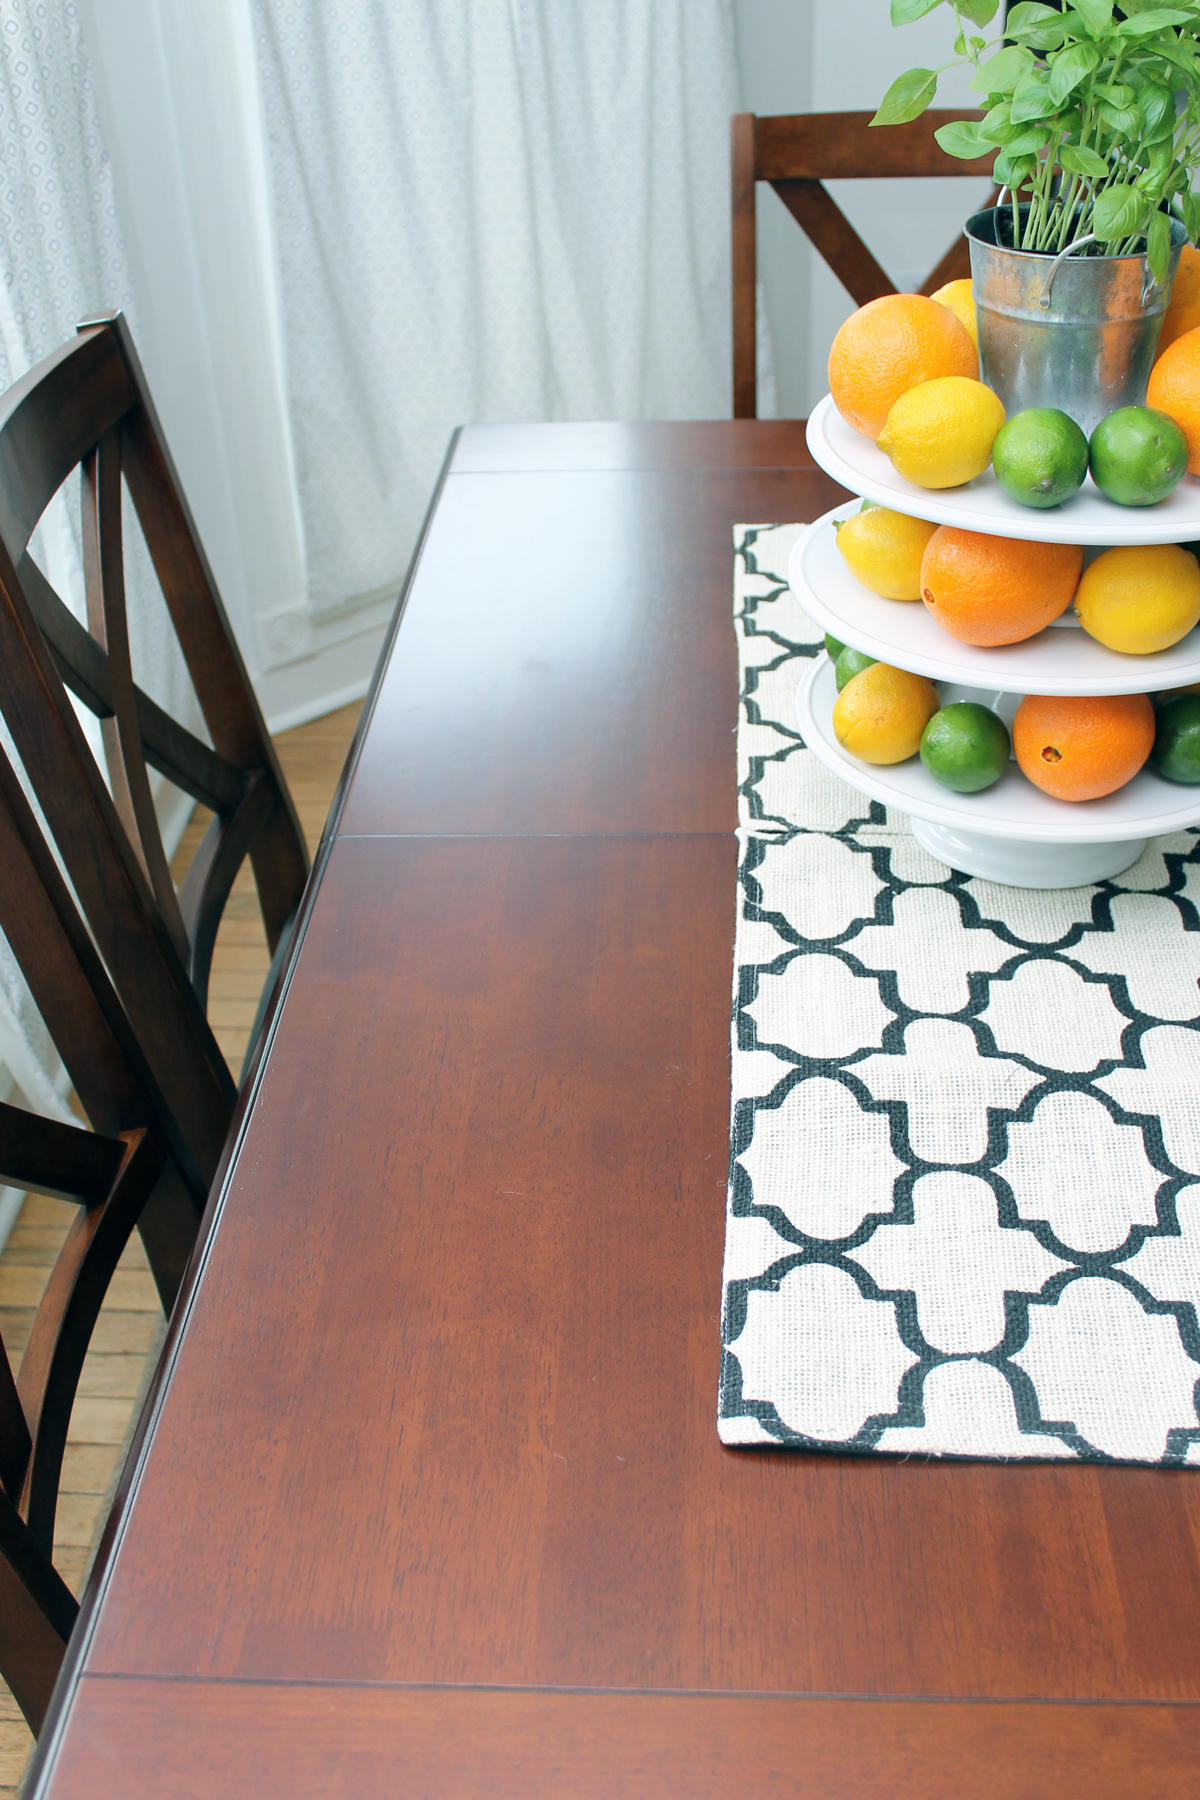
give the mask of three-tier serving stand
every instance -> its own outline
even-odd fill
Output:
[[[840,747],[831,726],[836,687],[833,665],[824,653],[814,661],[797,695],[797,719],[806,744],[824,765],[861,793],[909,816],[917,840],[938,860],[965,873],[1025,888],[1071,888],[1114,876],[1135,862],[1149,838],[1200,824],[1200,787],[1172,783],[1146,767],[1127,785],[1103,799],[1074,803],[1054,800],[1024,778],[1014,759],[994,786],[978,794],[956,794],[934,781],[917,757],[896,765],[868,765]],[[1154,693],[1200,681],[1200,627],[1166,651],[1137,657],[1111,651],[1083,632],[1072,611],[1030,640],[996,648],[969,647],[948,635],[922,604],[883,600],[856,581],[837,548],[834,521],[848,516],[843,506],[815,521],[798,540],[789,563],[789,584],[801,607],[825,632],[881,661],[934,679],[944,705],[963,698],[982,702],[1010,724],[1022,696]],[[1092,554],[1110,546],[1200,541],[1200,482],[1188,476],[1168,499],[1150,508],[1126,508],[1110,502],[1088,481],[1070,501],[1055,510],[1037,511],[1019,506],[1005,495],[990,470],[963,488],[929,491],[906,482],[878,447],[846,425],[827,396],[812,413],[806,438],[816,463],[849,490],[892,510],[940,524],[1008,537],[1085,545]]]

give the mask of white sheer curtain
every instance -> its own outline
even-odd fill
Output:
[[[728,116],[738,105],[731,0],[369,0],[253,0],[271,174],[294,455],[307,550],[309,605],[318,614],[396,591],[452,426],[472,421],[728,416],[729,404]]]

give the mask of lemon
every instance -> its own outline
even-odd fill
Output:
[[[1178,643],[1200,620],[1200,566],[1195,555],[1179,545],[1121,546],[1104,551],[1084,572],[1075,596],[1075,609],[1085,630],[1108,648],[1128,654],[1148,654]]]
[[[945,376],[921,384],[900,396],[891,409],[878,442],[901,476],[920,487],[939,489],[960,485],[980,475],[989,465],[994,441],[1005,420],[1004,407],[996,394],[982,383],[962,376]]]
[[[962,323],[973,343],[978,350],[978,333],[972,282],[969,277],[949,282],[932,294],[930,298],[948,308]]]
[[[836,543],[852,572],[863,585],[876,594],[896,601],[918,601],[921,597],[920,565],[926,545],[936,529],[934,524],[877,506],[851,517],[838,526]]]
[[[924,677],[877,662],[853,677],[839,694],[832,713],[833,730],[840,745],[851,754],[871,764],[894,764],[916,755],[924,728],[939,706],[939,697],[933,682]]]

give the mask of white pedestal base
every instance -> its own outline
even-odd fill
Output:
[[[915,838],[931,855],[953,869],[1002,884],[1026,889],[1057,889],[1083,886],[1118,875],[1134,863],[1145,848],[1146,838],[1110,842],[1044,842],[969,831],[912,817],[911,824]]]

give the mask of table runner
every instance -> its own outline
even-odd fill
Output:
[[[785,568],[800,525],[736,526],[734,610],[739,649],[739,889],[732,1018],[733,1090],[718,1431],[724,1442],[877,1453],[1200,1464],[1200,844],[1193,832],[1156,840],[1120,878],[1073,891],[1025,892],[950,872],[915,843],[904,818],[852,792],[807,752],[795,724],[794,693],[823,636],[789,593]]]

